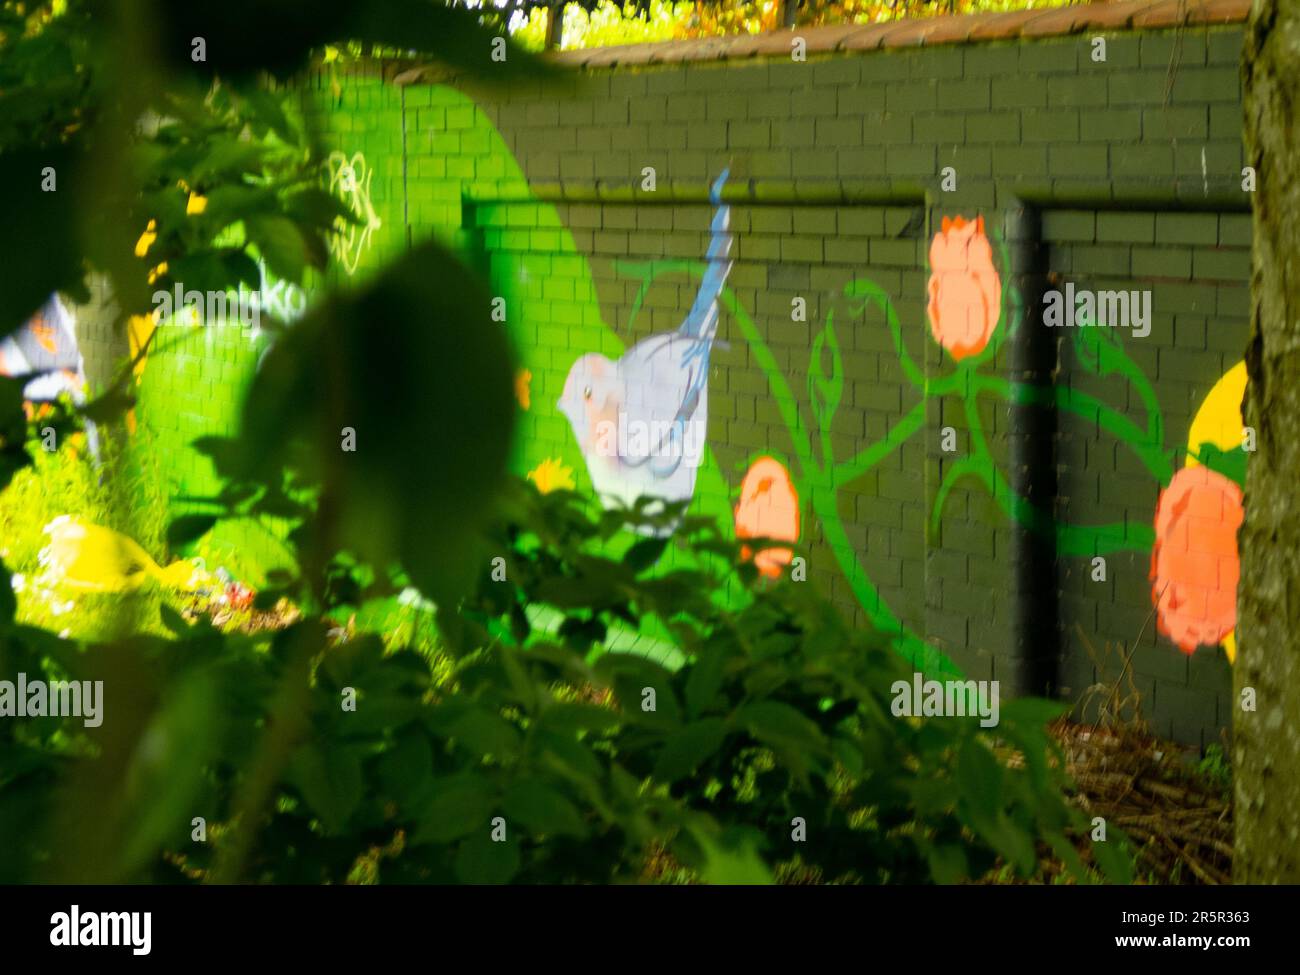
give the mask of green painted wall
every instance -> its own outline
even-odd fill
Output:
[[[1072,700],[1121,667],[1113,643],[1133,650],[1131,671],[1155,731],[1197,744],[1213,742],[1230,723],[1231,670],[1217,629],[1191,654],[1170,640],[1186,610],[1166,604],[1153,616],[1153,552],[1161,493],[1187,464],[1187,437],[1214,384],[1241,359],[1246,332],[1249,238],[1248,197],[1241,189],[1240,27],[1108,34],[1106,64],[1093,63],[1086,37],[823,56],[588,71],[555,90],[527,84],[462,93],[447,76],[398,87],[372,69],[315,80],[320,116],[345,159],[364,159],[377,226],[334,275],[360,274],[431,233],[453,242],[507,303],[507,326],[531,375],[515,465],[522,474],[553,462],[589,490],[585,462],[556,402],[577,356],[596,351],[614,360],[639,339],[678,327],[698,286],[712,213],[706,187],[727,166],[736,250],[709,376],[709,453],[695,492],[695,509],[731,521],[747,467],[764,454],[786,466],[798,495],[810,578],[857,618],[897,633],[901,649],[926,666],[1017,683],[1033,667]],[[255,346],[194,336],[149,364],[140,412],[166,443],[177,491],[207,477],[194,456],[175,446],[204,431],[231,430],[239,380],[255,360]],[[990,252],[979,281],[995,274],[1000,291],[978,348],[955,357],[952,320],[963,292],[930,261],[945,220],[982,221]],[[1037,296],[1068,281],[1080,288],[1151,291],[1151,334],[1043,329]],[[1183,606],[1227,590],[1235,547],[1205,579],[1174,580]],[[1192,572],[1195,551],[1173,559],[1171,534],[1158,572]],[[807,322],[791,321],[792,300],[806,300]],[[641,189],[646,167],[655,170],[655,192]],[[1094,557],[1106,558],[1105,581],[1095,580]]]

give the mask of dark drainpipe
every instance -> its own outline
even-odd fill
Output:
[[[1058,586],[1056,545],[1052,534],[1012,520],[1012,662],[1009,691],[1017,695],[1053,695],[1059,685],[1060,638],[1058,620]],[[1014,383],[1053,384],[1057,359],[1057,344],[1054,332],[1043,325],[1041,311],[1047,271],[1047,249],[1042,239],[1040,210],[1019,201],[1007,213],[1005,231],[1010,253],[1010,279],[1024,301],[1015,339],[1008,344],[1007,376]],[[1045,515],[1047,527],[1051,525],[1057,486],[1055,464],[1056,410],[1049,406],[1010,406],[1009,414],[1010,481],[1013,489]]]

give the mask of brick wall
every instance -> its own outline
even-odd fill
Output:
[[[365,156],[380,230],[359,250],[359,276],[411,240],[435,234],[454,243],[505,299],[528,402],[515,466],[591,489],[584,458],[556,404],[578,356],[597,352],[613,360],[640,339],[677,328],[698,290],[712,216],[707,187],[726,166],[735,252],[709,372],[708,453],[694,492],[694,510],[731,520],[749,465],[769,455],[786,467],[798,496],[809,577],[858,620],[889,630],[920,664],[1076,698],[1123,663],[1107,642],[1134,650],[1131,670],[1155,731],[1200,745],[1217,740],[1229,723],[1230,667],[1218,630],[1190,655],[1165,636],[1225,578],[1173,584],[1176,604],[1154,613],[1151,567],[1160,492],[1187,463],[1188,433],[1212,386],[1241,359],[1246,333],[1250,197],[1242,191],[1240,26],[1195,7],[1174,30],[1131,29],[1153,5],[1115,5],[1135,11],[1080,34],[969,41],[1028,29],[1026,17],[938,23],[924,43],[897,29],[881,50],[852,50],[865,28],[809,36],[808,60],[792,61],[789,37],[763,37],[743,59],[719,45],[573,55],[587,66],[554,89],[527,83],[484,89],[424,68],[317,79],[320,108],[340,152]],[[932,241],[956,218],[982,220],[1001,294],[988,343],[960,360],[939,344],[929,311]],[[1081,339],[1099,330],[1045,329],[1040,296],[1069,282],[1081,289],[1149,289],[1153,304],[1149,336],[1114,328],[1106,351]],[[794,299],[806,302],[806,322],[791,319]],[[1105,38],[1105,62],[1094,61],[1094,37]],[[1088,26],[1080,13],[1062,31]]]

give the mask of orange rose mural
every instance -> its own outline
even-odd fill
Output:
[[[1153,599],[1157,607],[1159,629],[1189,655],[1200,645],[1222,645],[1230,663],[1235,660],[1236,590],[1240,572],[1236,535],[1243,518],[1242,504],[1247,455],[1242,448],[1244,427],[1240,409],[1247,383],[1246,363],[1240,361],[1223,375],[1203,400],[1189,430],[1185,469],[1176,474],[1158,502],[1152,563]],[[1212,567],[1209,560],[1215,560],[1214,586],[1207,588]]]
[[[770,457],[761,457],[752,464],[742,481],[740,499],[735,509],[735,532],[738,539],[760,537],[796,541],[800,531],[799,500],[789,473],[781,463]],[[761,574],[773,578],[779,576],[783,567],[791,562],[793,553],[789,548],[765,548],[752,557]],[[752,553],[746,546],[742,551],[742,558],[749,559]]]
[[[1192,654],[1199,645],[1217,645],[1234,632],[1236,621],[1236,591],[1241,570],[1236,535],[1243,519],[1242,490],[1235,482],[1206,466],[1191,466],[1176,472],[1169,486],[1161,492],[1157,505],[1151,575],[1160,632],[1170,638],[1185,654]]]
[[[532,371],[527,369],[520,369],[516,372],[514,389],[516,398],[521,408],[526,411],[530,409]]]
[[[936,234],[931,245],[928,315],[933,336],[957,361],[978,353],[986,347],[1000,318],[1002,285],[993,263],[992,249],[985,232],[983,216],[971,222],[959,216],[954,218],[943,217],[940,233]]]

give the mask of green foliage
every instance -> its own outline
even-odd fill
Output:
[[[1230,759],[1223,747],[1216,743],[1206,747],[1204,756],[1200,759],[1195,768],[1196,774],[1209,784],[1222,793],[1228,796],[1232,791],[1232,768]]]
[[[713,882],[767,881],[795,864],[828,879],[874,882],[948,882],[982,874],[1000,858],[1021,875],[1033,875],[1040,851],[1055,850],[1087,877],[1070,839],[1085,825],[1065,800],[1043,725],[1061,710],[1048,702],[1013,701],[993,733],[966,719],[918,720],[893,717],[890,686],[912,670],[880,642],[850,628],[807,584],[762,584],[715,527],[698,518],[681,524],[673,541],[643,538],[618,559],[602,553],[605,541],[631,527],[657,531],[675,513],[594,512],[573,493],[542,494],[519,481],[492,525],[490,549],[505,559],[506,581],[495,581],[485,561],[477,588],[457,606],[439,609],[444,652],[432,657],[405,649],[388,651],[377,635],[330,636],[325,620],[303,620],[270,638],[218,633],[204,623],[184,628],[173,642],[145,641],[12,664],[86,674],[104,654],[144,683],[143,699],[154,701],[126,742],[51,720],[45,733],[11,722],[0,819],[34,805],[52,812],[48,822],[2,862],[4,879],[28,877],[33,854],[55,875],[75,869],[84,848],[60,849],[60,796],[114,811],[130,826],[129,842],[96,861],[104,879],[239,879],[278,882],[343,882],[374,849],[370,877],[386,882],[605,882],[640,878],[657,851],[666,850],[693,877]],[[689,657],[675,672],[634,653],[599,653],[605,635],[653,615],[664,621]],[[329,614],[384,588],[356,562],[335,560],[333,589],[318,600]],[[657,566],[668,543],[694,551],[706,569],[661,572]],[[740,573],[750,595],[743,610],[724,610],[718,595]],[[1110,879],[1128,879],[1113,843],[1095,857]],[[187,842],[190,815],[208,819],[209,843]],[[796,816],[806,823],[807,842],[790,840]],[[162,752],[138,749],[143,735],[155,735]],[[86,782],[120,783],[91,798]],[[1008,747],[1024,756],[1022,768],[1006,764]],[[111,780],[95,768],[119,760]]]

